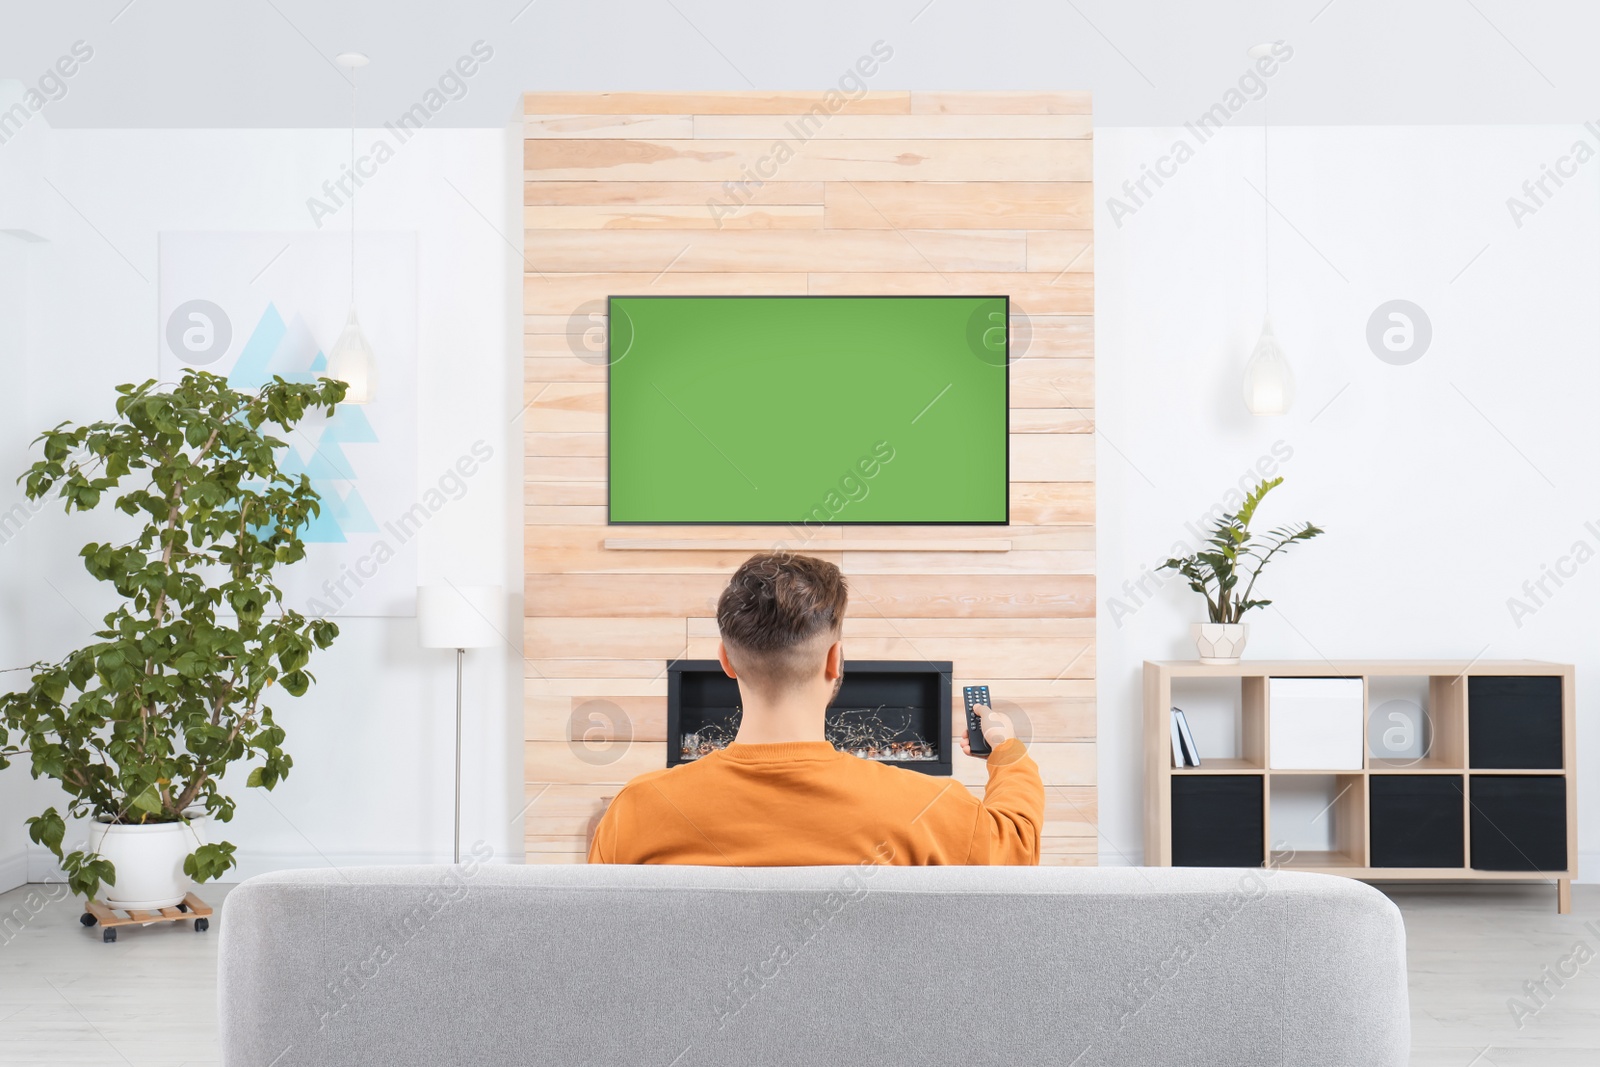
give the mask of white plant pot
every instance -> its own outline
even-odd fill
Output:
[[[1191,628],[1198,648],[1199,661],[1205,664],[1226,665],[1237,664],[1245,647],[1248,635],[1248,623],[1194,623]]]
[[[100,891],[101,901],[112,908],[150,910],[173,906],[183,901],[193,884],[183,871],[184,859],[204,842],[201,819],[191,819],[189,823],[177,822],[140,825],[97,821],[90,831],[90,849],[111,862],[115,869],[115,884],[102,884]]]

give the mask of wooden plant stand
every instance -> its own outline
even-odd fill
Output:
[[[86,928],[97,924],[102,927],[102,942],[109,943],[117,941],[117,927],[192,920],[195,932],[205,932],[209,927],[209,918],[213,913],[212,908],[190,891],[179,905],[153,910],[128,910],[114,909],[98,901],[92,900],[86,903],[86,910],[79,920]]]

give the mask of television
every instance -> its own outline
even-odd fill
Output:
[[[1008,520],[1009,300],[1004,296],[611,296],[608,311],[608,519],[611,524],[784,524],[807,528],[831,524],[1005,524]]]

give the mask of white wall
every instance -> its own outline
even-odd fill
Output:
[[[1102,863],[1142,856],[1139,670],[1144,659],[1193,658],[1187,624],[1202,617],[1199,597],[1177,581],[1128,592],[1169,550],[1277,442],[1292,455],[1277,466],[1286,479],[1259,516],[1267,524],[1313,519],[1329,532],[1274,563],[1259,589],[1277,603],[1251,616],[1250,656],[1262,658],[1535,658],[1578,664],[1580,849],[1586,880],[1600,879],[1599,658],[1594,620],[1600,607],[1600,556],[1583,564],[1531,614],[1515,620],[1506,603],[1581,542],[1600,551],[1600,469],[1595,465],[1594,406],[1600,391],[1600,329],[1594,309],[1600,286],[1600,160],[1590,161],[1518,228],[1505,202],[1582,139],[1599,148],[1596,136],[1577,127],[1320,128],[1272,129],[1272,318],[1298,378],[1299,398],[1287,417],[1252,418],[1241,405],[1241,376],[1262,321],[1262,199],[1245,181],[1261,186],[1261,130],[1230,130],[1206,144],[1131,215],[1114,222],[1106,201],[1190,134],[1180,128],[1096,130],[1100,661],[1099,700]],[[1433,322],[1432,347],[1408,367],[1383,363],[1367,348],[1366,321],[1377,305],[1398,297],[1420,304]]]
[[[1198,518],[1278,443],[1285,483],[1262,517],[1271,522],[1314,519],[1330,532],[1286,557],[1263,582],[1278,604],[1254,615],[1251,654],[1260,657],[1532,657],[1579,664],[1581,846],[1590,878],[1600,875],[1600,805],[1595,799],[1594,609],[1600,606],[1600,561],[1585,565],[1518,627],[1506,602],[1581,539],[1600,549],[1600,501],[1588,426],[1600,376],[1594,294],[1600,291],[1599,160],[1590,163],[1518,229],[1505,203],[1584,132],[1575,127],[1273,129],[1272,312],[1300,382],[1297,407],[1283,419],[1253,419],[1241,407],[1239,379],[1262,320],[1261,234],[1260,130],[1226,132],[1205,145],[1119,227],[1104,202],[1187,133],[1177,129],[1097,130],[1100,693],[1102,863],[1136,861],[1143,852],[1138,671],[1143,659],[1192,656],[1186,625],[1198,616],[1195,596],[1172,582],[1152,594],[1129,592]],[[0,290],[14,309],[19,263],[28,262],[25,346],[0,329],[5,467],[22,469],[16,440],[60,419],[104,415],[112,385],[154,373],[156,233],[166,229],[298,229],[307,226],[304,202],[347,150],[341,131],[135,131],[51,132],[47,174],[78,211],[48,189],[50,242],[26,246],[0,236]],[[428,131],[412,140],[363,192],[363,226],[420,231],[421,429],[417,478],[427,482],[477,436],[494,431],[497,468],[425,528],[421,580],[498,581],[521,592],[519,367],[516,311],[517,227],[502,208],[517,173],[500,131]],[[344,619],[341,641],[313,665],[320,683],[307,698],[280,707],[296,769],[274,794],[239,789],[240,814],[226,832],[241,848],[242,874],[278,866],[445,859],[450,842],[452,654],[417,650],[414,620]],[[504,654],[469,654],[465,837],[520,857],[520,597],[513,596]],[[71,555],[91,526],[42,513],[0,555],[0,600],[28,624],[6,659],[55,655],[82,639],[104,604]],[[1435,328],[1430,352],[1410,367],[1382,364],[1365,346],[1365,322],[1378,303],[1400,296],[1422,305]],[[0,867],[22,817],[53,800],[20,766],[0,775]],[[32,877],[49,869],[35,853]]]
[[[37,192],[43,187],[39,177],[50,127],[42,116],[35,116],[32,122],[9,137],[0,150],[0,383],[0,456],[21,456],[31,435],[26,424],[26,386],[29,379],[27,328],[31,286],[30,255],[49,228],[39,213]],[[32,507],[9,479],[0,475],[0,670],[23,663],[23,639],[29,614],[22,588],[27,571],[23,545],[17,536],[31,518]],[[0,773],[0,892],[27,881],[27,839],[23,813],[29,788],[25,756],[20,767],[8,773]],[[24,87],[15,79],[0,79],[0,110],[7,110],[23,97]],[[13,683],[21,675],[0,675],[0,684]]]
[[[0,234],[0,379],[9,386],[0,390],[0,455],[17,456],[28,438],[24,431],[26,364],[26,333],[29,280],[29,243],[15,236]],[[19,593],[26,570],[22,546],[16,536],[31,514],[19,488],[0,477],[0,669],[22,663],[22,641],[28,609]],[[14,769],[0,773],[0,893],[27,881],[27,839],[22,810],[29,787],[26,756]],[[20,675],[3,675],[0,684],[15,684]]]
[[[521,479],[520,411],[519,336],[508,335],[507,276],[521,266],[505,242],[504,135],[498,130],[427,131],[417,134],[362,188],[361,227],[418,232],[419,436],[415,477],[419,487],[432,483],[479,437],[491,444],[496,456],[422,531],[419,582],[502,583],[511,594],[503,648],[468,653],[463,841],[486,840],[502,859],[520,859],[521,759],[521,513],[511,486]],[[113,385],[156,374],[157,233],[168,230],[304,230],[312,227],[304,202],[337,170],[348,149],[348,133],[336,130],[52,131],[45,174],[60,192],[47,190],[53,240],[31,247],[32,294],[27,323],[27,360],[34,369],[20,417],[24,429],[108,416]],[[305,698],[274,703],[296,765],[273,793],[246,789],[236,774],[237,818],[221,831],[240,848],[240,876],[275,867],[449,860],[452,818],[454,653],[418,648],[414,618],[339,618],[340,640],[311,663],[319,682]],[[31,576],[22,582],[0,564],[0,601],[26,605],[25,657],[55,657],[82,641],[111,602],[77,563],[75,548],[91,538],[97,523],[50,509],[31,519],[20,541]],[[60,798],[49,783],[29,783],[22,812],[2,793],[8,825]],[[30,874],[37,880],[53,869],[47,852],[33,851]],[[4,470],[20,470],[29,458],[7,442]],[[0,775],[6,790],[27,773],[16,767]],[[16,388],[7,357],[6,392]]]

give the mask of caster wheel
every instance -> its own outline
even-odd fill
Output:
[[[187,904],[181,902],[176,905],[177,910],[181,912],[188,912],[189,908]]]
[[[103,943],[114,943],[117,939],[117,931],[113,928],[104,928],[102,935],[102,939]]]
[[[85,927],[93,927],[98,921],[92,913],[86,912],[80,916],[80,923]]]
[[[197,932],[205,932],[209,927],[209,920],[203,917],[194,919],[194,930]]]

